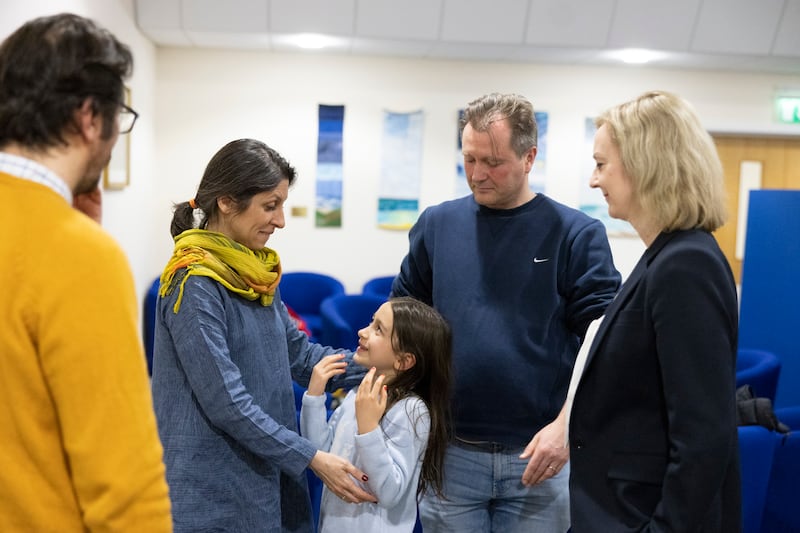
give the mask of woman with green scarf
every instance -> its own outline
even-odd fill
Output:
[[[314,365],[327,354],[344,353],[348,364],[353,354],[311,343],[297,327],[280,298],[280,259],[275,251],[264,246],[272,233],[285,225],[283,207],[296,172],[277,152],[257,140],[245,139],[229,142],[210,160],[194,199],[177,205],[170,229],[175,241],[174,252],[162,275],[156,322],[152,388],[160,436],[163,444],[175,531],[274,531],[311,532],[314,528],[304,469],[309,466],[337,496],[354,503],[375,500],[351,480],[366,475],[347,461],[318,449],[298,434],[292,380],[307,386]],[[329,388],[351,387],[359,383],[364,371],[348,365]]]

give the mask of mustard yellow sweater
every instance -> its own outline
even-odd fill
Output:
[[[45,186],[0,173],[0,374],[0,532],[171,531],[170,504],[137,320],[138,306],[129,265],[121,249],[100,226],[72,208],[60,195]]]

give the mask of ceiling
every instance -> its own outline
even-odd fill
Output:
[[[300,52],[289,39],[298,33],[316,33],[332,37],[333,46],[322,53],[501,62],[521,62],[578,65],[607,65],[620,63],[610,56],[622,48],[647,48],[665,53],[654,65],[672,68],[708,69],[800,75],[800,0],[134,0],[137,22],[142,32],[160,46],[260,49],[281,52]]]

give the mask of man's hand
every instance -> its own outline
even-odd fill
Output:
[[[73,198],[73,207],[95,220],[98,224],[102,224],[102,195],[99,184],[93,190],[88,192],[75,194]]]
[[[530,459],[522,477],[522,482],[526,487],[537,484],[556,475],[569,460],[569,450],[565,442],[565,431],[566,419],[565,412],[562,408],[562,413],[552,422],[541,429],[533,438],[519,457],[523,459]]]

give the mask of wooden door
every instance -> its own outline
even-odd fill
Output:
[[[741,161],[757,161],[761,163],[761,189],[800,189],[800,138],[737,136],[722,134],[713,134],[714,138],[723,167],[727,195],[728,221],[714,233],[731,266],[737,283],[741,282],[742,261],[735,257],[739,202],[740,171]],[[788,237],[797,238],[796,234]]]

